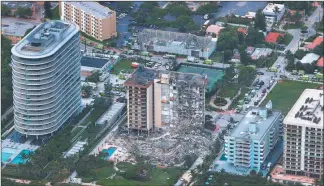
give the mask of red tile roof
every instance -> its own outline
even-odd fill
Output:
[[[322,57],[317,61],[317,65],[316,66],[320,67],[324,67],[324,57]]]
[[[269,43],[276,43],[276,42],[280,35],[281,36],[282,36],[283,38],[284,34],[275,32],[271,32],[266,36],[265,41]]]
[[[243,28],[238,28],[238,30],[237,31],[242,33],[244,34],[248,33],[246,32],[248,31]]]
[[[306,46],[306,48],[312,50],[313,49],[324,41],[324,40],[323,36],[318,36],[312,43]]]

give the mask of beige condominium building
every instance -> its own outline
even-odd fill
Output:
[[[128,125],[128,129],[148,132],[166,126],[172,126],[176,127],[181,125],[200,124],[204,124],[205,94],[205,89],[207,82],[207,78],[197,74],[182,73],[151,69],[140,66],[126,81],[124,84],[127,89],[127,94],[128,100],[127,105]]]
[[[117,36],[116,27],[116,12],[104,6],[103,6],[96,2],[72,2],[74,1],[66,2],[63,1],[58,4],[61,6],[59,7],[61,20],[67,21],[71,21],[77,24],[80,28],[80,30],[88,35],[93,37],[98,40],[102,41]]]
[[[304,176],[317,179],[323,176],[324,153],[323,148],[324,133],[323,128],[323,111],[324,107],[323,102],[323,90],[305,89],[304,91],[283,121],[285,129],[284,134],[284,163],[283,163],[286,174]]]

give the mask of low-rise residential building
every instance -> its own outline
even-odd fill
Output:
[[[284,37],[284,34],[276,32],[269,32],[267,36],[265,37],[265,41],[268,43],[277,43],[278,38],[280,37]]]
[[[278,4],[270,3],[263,9],[262,13],[265,15],[267,26],[270,27],[271,27],[274,22],[280,21],[284,14],[286,9],[284,4]],[[278,12],[276,10],[277,8]]]
[[[103,114],[102,115],[95,123],[97,125],[111,125],[119,119],[122,115],[124,109],[126,105],[127,104],[123,103],[115,102],[111,107],[107,109],[107,111]]]
[[[254,19],[256,15],[256,12],[247,12],[244,17],[250,19]]]
[[[2,18],[1,29],[1,34],[11,40],[12,44],[17,44],[25,35],[28,30],[33,28],[34,26],[35,28],[34,24],[24,21],[20,21],[9,18]]]
[[[314,41],[313,39],[313,42],[305,46],[307,47],[304,47],[308,50],[312,50],[317,46],[321,44],[324,40],[323,36],[318,36],[317,39],[316,37]]]
[[[305,64],[309,63],[307,64],[312,64],[312,63],[317,61],[320,57],[320,56],[314,53],[309,53],[305,55],[300,61],[301,63]]]
[[[320,57],[322,58],[318,59],[316,66],[322,68],[324,68],[324,57]]]
[[[67,21],[71,21],[75,23],[80,27],[80,31],[100,41],[106,40],[117,36],[116,25],[116,11],[111,10],[107,7],[103,6],[96,2],[76,2],[72,1],[66,2],[67,1],[59,2],[59,9],[61,20]]]
[[[256,60],[260,58],[261,57],[266,57],[271,55],[273,51],[272,49],[268,48],[255,48],[254,52],[251,54],[251,58],[252,60]]]
[[[272,110],[272,104],[270,101],[266,107],[267,108],[253,108],[249,110],[241,121],[237,125],[229,135],[225,136],[225,151],[227,162],[236,167],[243,167],[251,170],[260,171],[263,164],[268,155],[275,146],[279,139],[282,134],[282,115],[280,111],[276,111]]]
[[[316,179],[320,179],[323,177],[324,167],[324,141],[323,112],[324,108],[323,99],[323,90],[309,89],[305,89],[304,91],[284,119],[284,145],[283,166],[286,175],[304,176]]]
[[[216,34],[217,39],[218,38],[221,30],[225,28],[226,27],[224,27],[217,25],[210,25],[206,30],[206,35],[213,36],[211,35]]]

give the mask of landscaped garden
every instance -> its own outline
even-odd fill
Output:
[[[120,59],[122,60],[118,61],[112,69],[112,74],[118,75],[121,71],[125,71],[130,72],[132,71],[132,66],[131,68],[132,61],[125,59]]]
[[[268,102],[270,99],[272,102],[274,110],[275,109],[280,110],[284,113],[282,114],[287,114],[296,101],[305,89],[310,88],[315,88],[319,86],[319,84],[310,83],[306,82],[292,81],[286,80],[288,81],[283,81],[277,84],[269,93],[267,97],[261,104],[261,106],[265,106]]]

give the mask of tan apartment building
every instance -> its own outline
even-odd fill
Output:
[[[59,9],[61,20],[67,21],[71,21],[79,25],[81,31],[94,38],[101,41],[109,39],[117,36],[116,25],[116,12],[104,6],[103,6],[96,2],[74,2],[59,2]]]
[[[323,101],[323,90],[305,89],[304,91],[283,121],[285,130],[284,133],[284,159],[283,167],[285,170],[285,174],[289,175],[304,176],[317,179],[323,177],[324,163],[324,145],[323,112],[324,108]]]
[[[182,73],[151,69],[140,66],[124,84],[127,89],[128,105],[127,111],[128,119],[128,129],[148,132],[154,129],[158,129],[164,126],[172,126],[176,127],[185,124],[189,125],[193,123],[196,124],[200,124],[204,123],[205,95],[205,88],[207,84],[206,77],[196,74]]]

